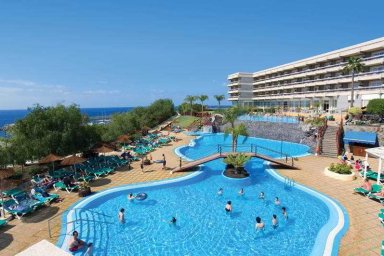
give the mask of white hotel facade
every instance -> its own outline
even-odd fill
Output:
[[[277,107],[281,107],[289,111],[294,111],[299,108],[303,110],[319,106],[320,110],[328,112],[338,112],[348,108],[350,100],[352,81],[351,75],[342,72],[348,58],[352,56],[360,57],[365,66],[363,72],[355,75],[355,81],[354,85],[355,91],[354,102],[354,106],[362,107],[367,105],[368,101],[375,98],[384,98],[384,37],[380,38],[312,57],[271,68],[253,73],[235,73],[228,76],[228,100],[235,104],[246,106],[254,106],[262,108]]]

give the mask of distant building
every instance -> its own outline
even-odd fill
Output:
[[[235,104],[246,106],[254,106],[262,108],[277,107],[281,107],[290,111],[294,111],[298,108],[303,109],[313,108],[315,106],[319,106],[320,110],[333,112],[347,109],[350,101],[351,75],[347,74],[343,74],[342,70],[345,65],[348,58],[352,56],[360,57],[365,65],[365,70],[355,76],[355,93],[354,106],[365,107],[370,99],[379,98],[383,97],[384,89],[384,37],[380,38],[312,57],[252,73],[235,73],[228,76],[228,100]]]

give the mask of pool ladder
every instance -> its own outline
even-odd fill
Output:
[[[291,178],[287,177],[285,177],[284,180],[284,187],[289,188],[294,187],[295,185],[295,180]]]

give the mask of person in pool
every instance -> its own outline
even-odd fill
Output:
[[[125,222],[125,218],[124,214],[125,210],[126,209],[122,208],[119,210],[118,217],[120,223],[124,223]]]
[[[85,244],[85,242],[79,239],[78,236],[79,235],[77,231],[75,230],[72,235],[73,235],[69,242],[69,251],[74,252],[78,251],[78,250],[83,248]]]
[[[259,200],[260,199],[264,200],[265,198],[265,196],[264,192],[260,192],[259,196]]]
[[[274,214],[273,213],[272,220],[272,225],[273,229],[276,229],[278,227],[278,223],[277,216]]]
[[[265,225],[262,221],[260,217],[256,217],[256,222],[255,227],[257,231],[264,230],[265,226]]]
[[[281,202],[280,201],[278,197],[276,197],[274,202],[276,206],[279,206]]]
[[[231,201],[227,201],[227,203],[225,207],[225,211],[228,213],[232,212],[232,208]]]
[[[128,196],[128,200],[132,201],[133,199],[134,201],[135,197],[131,192]]]
[[[219,188],[218,192],[216,193],[220,196],[223,195],[223,188]]]
[[[244,194],[244,190],[242,187],[241,189],[238,193],[239,196],[243,196]]]
[[[170,224],[174,224],[175,225],[177,221],[178,220],[174,217],[173,216],[169,223]]]
[[[286,207],[282,207],[282,213],[284,217],[285,220],[288,220],[288,215],[286,209]]]

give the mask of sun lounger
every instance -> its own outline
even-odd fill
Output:
[[[384,196],[374,195],[376,194],[370,193],[368,195],[369,198],[377,200],[381,203],[384,203]]]
[[[363,195],[366,196],[370,193],[377,193],[381,191],[382,187],[382,186],[375,184],[372,185],[372,189],[373,190],[369,191],[361,187],[355,188],[354,191]]]
[[[7,197],[11,197],[13,195],[18,194],[24,192],[21,189],[17,188],[12,188],[14,189],[7,190],[2,192],[3,196]]]
[[[74,190],[78,189],[79,186],[77,185],[75,185],[71,187],[66,186],[63,182],[56,182],[53,186],[55,190],[56,191],[61,190],[59,189],[64,190],[65,190],[69,193],[70,193]]]
[[[59,198],[59,195],[57,194],[49,194],[49,196],[48,197],[44,197],[43,195],[39,193],[35,193],[35,195],[33,195],[34,198],[39,201],[45,204],[49,204],[53,201]]]
[[[3,226],[7,224],[7,220],[5,219],[0,219],[0,226]]]
[[[26,214],[32,212],[44,203],[42,203],[36,200],[26,201],[17,202],[13,199],[12,199],[5,201],[3,204],[3,209],[10,214],[14,215],[15,216],[19,219]]]

